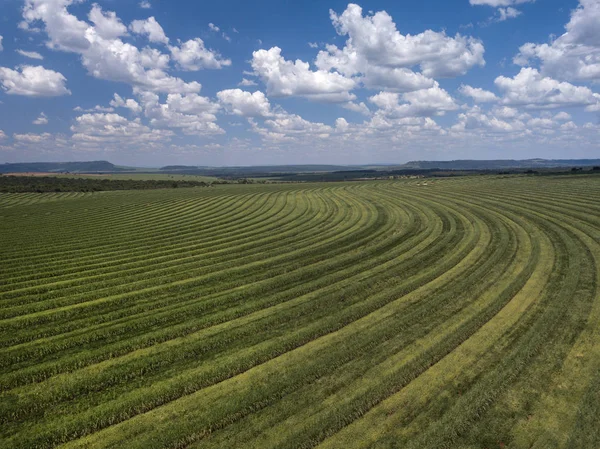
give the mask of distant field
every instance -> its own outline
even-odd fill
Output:
[[[492,176],[317,184],[220,185],[213,188],[49,194],[0,194],[0,448],[424,448],[565,448],[600,448],[600,175],[536,177]]]

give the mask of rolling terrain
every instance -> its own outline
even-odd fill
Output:
[[[223,185],[214,188],[84,193],[0,194],[0,448],[464,448],[600,448],[600,175],[562,176],[493,176],[342,183]]]

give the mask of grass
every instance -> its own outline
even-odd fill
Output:
[[[421,180],[373,181],[365,183],[222,185],[209,189],[104,192],[100,194],[0,194],[0,446],[11,448],[208,448],[239,447],[270,448],[425,448],[448,447],[475,448],[596,448],[600,361],[600,178],[592,176],[528,177],[477,177],[435,180],[424,185]]]

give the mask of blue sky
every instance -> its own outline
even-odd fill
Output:
[[[600,158],[600,0],[423,0],[419,2],[368,1],[356,4],[338,1],[163,1],[0,0],[0,162],[106,159],[118,164],[153,166],[170,164],[227,165],[306,163],[366,164],[425,160],[527,158]]]

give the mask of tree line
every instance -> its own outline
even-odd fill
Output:
[[[48,177],[16,176],[0,176],[0,192],[5,193],[16,193],[35,192],[39,193],[50,192],[87,192],[102,191],[125,190],[140,190],[155,189],[176,188],[209,187],[211,184],[202,181],[180,180],[118,180],[98,178],[70,178]]]

